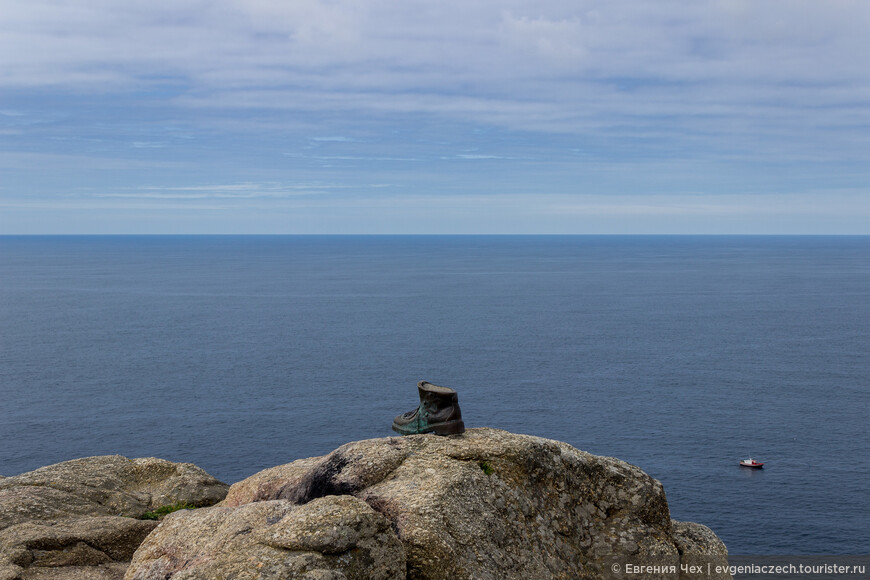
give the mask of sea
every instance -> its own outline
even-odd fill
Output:
[[[870,543],[870,237],[823,236],[0,236],[0,474],[9,476],[72,458],[108,454],[192,462],[229,484],[265,468],[327,453],[348,441],[390,436],[392,417],[417,406],[416,382],[424,380],[457,389],[466,427],[491,427],[564,441],[580,449],[625,460],[664,483],[673,519],[700,522],[714,529],[733,554],[869,554]],[[750,456],[766,464],[760,471],[737,465]]]

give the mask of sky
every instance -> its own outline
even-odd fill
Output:
[[[0,234],[415,234],[870,234],[870,2],[863,0],[155,0],[0,0]]]

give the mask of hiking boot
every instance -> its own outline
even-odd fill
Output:
[[[434,433],[439,435],[462,434],[465,429],[458,403],[458,397],[456,391],[450,388],[435,385],[425,381],[420,381],[417,386],[419,391],[420,403],[416,409],[398,416],[393,421],[392,429],[403,435]]]

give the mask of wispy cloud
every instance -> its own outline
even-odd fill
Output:
[[[309,155],[297,153],[284,153],[285,156],[293,157],[326,161],[402,161],[419,161],[419,158],[407,157],[395,157],[347,155]]]
[[[281,203],[344,191],[344,203],[382,202],[367,184],[388,182],[411,200],[437,194],[456,205],[456,193],[536,191],[574,197],[604,190],[631,212],[658,213],[664,205],[631,202],[620,194],[694,191],[707,184],[712,193],[756,191],[755,195],[817,191],[829,180],[835,188],[867,189],[870,178],[870,51],[870,4],[864,0],[701,0],[695,1],[601,0],[359,1],[349,0],[156,0],[141,2],[38,0],[0,0],[0,167],[5,188],[22,198],[39,195],[59,197],[80,187],[101,203],[170,200]],[[549,204],[575,216],[593,205]],[[137,188],[140,183],[171,184],[191,189]],[[704,208],[689,204],[688,215]]]
[[[351,138],[342,136],[333,136],[329,137],[312,137],[311,140],[317,142],[335,142],[342,143],[353,142],[356,140]]]
[[[348,188],[348,186],[329,184],[292,184],[270,183],[239,183],[233,184],[182,186],[140,186],[131,191],[116,191],[91,193],[91,197],[100,198],[150,199],[175,199],[184,200],[207,199],[230,199],[247,200],[259,198],[286,198],[300,196],[322,195],[334,191]]]
[[[496,155],[478,154],[459,154],[452,157],[442,157],[442,159],[452,159],[475,160],[503,159],[506,158],[501,156]]]
[[[649,102],[662,114],[679,104],[709,110],[716,105],[746,105],[756,90],[790,84],[797,91],[779,95],[781,107],[798,106],[840,99],[844,91],[866,102],[869,71],[861,56],[870,52],[866,28],[870,20],[870,5],[860,0],[820,2],[717,0],[651,3],[639,0],[614,3],[601,0],[562,1],[476,2],[473,7],[454,0],[408,5],[397,0],[364,4],[347,0],[294,2],[218,0],[206,6],[195,0],[120,5],[106,0],[72,4],[55,0],[36,0],[26,3],[4,2],[0,48],[6,86],[74,86],[78,90],[117,90],[160,84],[160,79],[172,79],[208,100],[229,105],[228,95],[268,90],[291,106],[310,105],[313,97],[328,95],[331,105],[358,103],[361,96],[406,109],[416,94],[415,108],[469,112],[474,103],[535,102],[558,109],[569,118],[572,104],[593,101],[600,107],[632,113],[626,106]],[[686,89],[695,93],[695,99],[682,98]]]

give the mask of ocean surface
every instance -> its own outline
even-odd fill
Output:
[[[735,554],[870,554],[870,237],[440,236],[142,236],[0,237],[0,474],[8,476],[72,458],[110,453],[193,462],[229,484],[270,466],[328,452],[347,441],[392,435],[391,418],[417,405],[416,382],[423,379],[457,389],[467,427],[488,426],[565,441],[579,448],[633,463],[664,483],[673,518],[710,525]],[[737,463],[750,455],[766,464],[763,470],[742,469]]]

